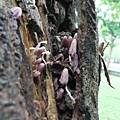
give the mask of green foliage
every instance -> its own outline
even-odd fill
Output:
[[[112,59],[117,60],[120,62],[120,54],[119,56],[120,53],[117,51],[120,51],[120,46],[119,48],[118,43],[114,43],[116,44],[116,48],[115,46],[112,52]],[[105,51],[104,57],[105,61],[109,56],[110,46],[108,46]]]
[[[119,22],[120,17],[119,12],[120,14],[120,1],[118,0],[101,0],[101,2],[97,7],[98,21],[99,29],[99,33],[100,39],[104,40],[105,41],[109,42],[111,47],[115,47],[116,45],[115,41],[120,38],[120,20]]]

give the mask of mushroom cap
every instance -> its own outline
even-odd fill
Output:
[[[73,39],[70,46],[69,51],[69,55],[74,56],[72,55],[76,54],[77,46],[77,40],[75,39]]]
[[[68,82],[68,76],[69,78],[68,69],[66,68],[64,68],[61,74],[61,76],[59,80],[62,85],[66,85]]]
[[[45,65],[44,63],[40,63],[37,67],[37,70],[41,72],[43,69]]]
[[[12,7],[11,10],[15,19],[19,19],[21,17],[22,13],[22,9],[20,7],[14,6],[16,7]]]
[[[64,36],[62,39],[61,44],[61,48],[68,48],[68,44],[69,45],[67,36]]]
[[[57,91],[57,95],[56,99],[61,99],[63,97],[64,93],[64,89],[62,88],[61,88]]]

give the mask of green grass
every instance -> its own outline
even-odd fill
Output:
[[[99,114],[99,120],[120,120],[120,77],[118,77],[110,75],[110,77],[112,85],[113,87],[114,85],[115,89],[113,89],[110,87],[109,86],[106,80],[106,78],[102,73],[102,78],[99,91],[98,101],[99,111],[98,110]]]

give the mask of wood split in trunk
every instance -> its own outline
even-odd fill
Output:
[[[48,78],[48,74],[50,74],[52,73],[50,71],[49,70],[47,75],[46,73],[45,67],[44,69],[41,73],[41,75],[37,77],[33,77],[33,71],[35,68],[34,66],[33,68],[33,63],[38,59],[38,55],[37,57],[34,61],[32,58],[35,54],[29,49],[32,47],[36,47],[39,43],[39,42],[47,40],[49,44],[49,41],[46,25],[47,24],[46,13],[43,12],[44,7],[43,7],[40,6],[42,5],[44,6],[44,2],[43,4],[42,1],[40,1],[34,5],[30,2],[26,0],[27,1],[21,0],[16,0],[16,4],[22,8],[23,12],[23,14],[20,20],[20,26],[19,31],[20,29],[20,34],[22,42],[21,50],[23,59],[22,58],[21,71],[21,82],[22,90],[21,90],[24,97],[25,97],[27,109],[29,113],[29,119],[34,119],[34,120],[38,119],[42,119],[57,120],[57,116],[56,103],[54,97],[54,89],[52,83],[52,78],[51,74]],[[49,47],[51,47],[47,44],[48,45],[44,45],[47,50],[49,50]],[[49,56],[46,57],[48,58],[45,57],[46,62],[50,60]],[[26,54],[26,55],[24,54],[25,52]],[[47,67],[47,66],[48,65],[44,66]],[[52,99],[52,103],[51,101]]]
[[[69,50],[70,48],[69,41],[71,37],[73,41],[74,35],[77,31],[74,27],[73,29],[71,22],[67,21],[70,13],[71,15],[70,8],[71,6],[74,7],[73,2],[73,1],[66,3],[66,1],[58,2],[60,1],[49,1],[48,3],[47,1],[48,12],[49,10],[48,19],[48,28],[49,34],[50,32],[51,49],[52,57],[51,55],[52,67],[52,72],[54,87],[56,99],[57,108],[58,112],[58,119],[61,120],[76,120],[80,118],[79,116],[78,118],[79,110],[79,105],[77,104],[79,99],[81,99],[78,97],[81,97],[79,89],[80,85],[80,84],[76,83],[79,75],[80,73],[77,62],[78,62],[77,53],[73,56],[71,57],[72,61],[70,61],[69,57],[70,59]],[[68,70],[69,77],[67,78],[69,79],[67,85],[62,85],[60,82],[62,71],[65,69],[63,68],[67,68]],[[64,9],[67,13],[63,13]],[[75,65],[73,61],[75,61],[76,65]],[[59,11],[56,13],[57,9]],[[74,20],[74,15],[73,18]],[[68,22],[67,24],[66,21]],[[68,5],[68,9],[67,7]],[[69,89],[69,93],[68,91]]]

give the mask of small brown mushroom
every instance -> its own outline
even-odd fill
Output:
[[[68,43],[69,45],[68,41],[67,36],[64,36],[62,39],[61,44],[61,48],[68,48]]]
[[[35,51],[35,54],[38,56],[42,54],[46,49],[44,46],[39,48],[38,47]]]

